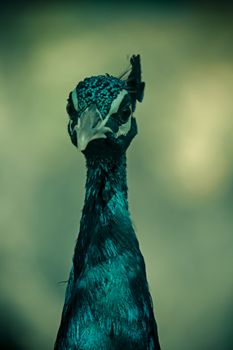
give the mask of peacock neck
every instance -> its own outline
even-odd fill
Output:
[[[90,244],[94,247],[98,247],[98,253],[90,254],[92,263],[95,264],[97,259],[105,259],[101,250],[99,241],[103,243],[106,239],[114,240],[116,245],[125,245],[128,240],[128,246],[131,246],[130,235],[131,222],[128,210],[126,174],[126,155],[124,154],[116,158],[86,158],[87,168],[87,175],[85,200],[80,225],[80,229],[73,259],[75,275],[75,280],[79,276],[82,270],[87,252],[90,251]],[[115,250],[114,255],[118,252]]]
[[[118,201],[120,205],[124,207],[125,210],[128,210],[127,191],[126,168],[126,154],[124,153],[118,157],[100,158],[97,157],[93,158],[86,158],[87,172],[86,188],[85,201],[85,206],[88,206],[89,210],[95,211],[103,211],[106,206],[111,202]]]

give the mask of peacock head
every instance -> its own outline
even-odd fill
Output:
[[[140,55],[136,56],[132,56],[130,60],[131,66],[127,71],[118,78],[108,75],[110,74],[89,77],[78,83],[76,87],[69,95],[66,109],[69,116],[68,130],[72,143],[86,155],[91,154],[98,154],[102,156],[109,154],[117,154],[125,152],[133,138],[137,133],[137,127],[136,120],[133,115],[136,105],[136,101],[142,102],[145,83],[141,81]],[[127,78],[124,78],[127,73]]]

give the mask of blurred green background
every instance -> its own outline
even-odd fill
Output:
[[[161,6],[146,2],[117,3],[64,1],[44,3],[30,2],[5,4],[0,15],[0,97],[1,211],[0,267],[1,271],[0,296],[0,349],[45,350],[52,349],[59,323],[64,299],[65,285],[58,282],[67,280],[78,230],[84,195],[85,163],[83,156],[72,146],[66,130],[67,120],[65,109],[67,95],[78,82],[87,76],[108,73],[118,75],[127,68],[129,55],[140,53],[142,58],[143,78],[146,82],[145,99],[136,111],[139,133],[128,151],[128,179],[130,208],[146,264],[149,283],[154,302],[162,350],[228,350],[233,349],[233,248],[233,44],[233,29],[232,12],[205,7]]]

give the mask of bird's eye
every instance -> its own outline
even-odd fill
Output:
[[[127,122],[127,121],[131,114],[131,110],[130,107],[127,108],[121,111],[119,115],[120,119],[123,123]]]

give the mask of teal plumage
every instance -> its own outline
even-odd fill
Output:
[[[131,120],[128,133],[119,135],[111,131],[111,118],[108,114],[111,109],[111,103],[101,110],[98,92],[94,91],[91,99],[87,103],[85,88],[82,93],[77,92],[79,111],[72,107],[73,102],[71,94],[68,101],[68,112],[73,111],[71,120],[72,126],[68,129],[73,143],[77,146],[79,142],[77,135],[74,136],[78,119],[93,101],[97,101],[96,116],[97,124],[106,118],[109,129],[106,133],[106,137],[92,139],[82,151],[86,158],[87,174],[85,200],[80,225],[80,229],[73,257],[73,263],[67,287],[61,322],[55,345],[55,350],[113,350],[117,349],[126,350],[160,350],[156,323],[154,316],[152,302],[148,287],[144,260],[132,224],[128,208],[126,172],[126,150],[137,133],[136,119],[130,114],[122,124],[120,115],[124,114],[127,108],[132,108],[132,97],[125,99],[130,93],[122,94],[122,101],[119,101],[119,107],[114,118],[118,115],[119,130]],[[118,86],[119,92],[113,93],[108,92],[114,101],[122,90],[127,88],[127,81],[117,80],[112,85]],[[95,83],[101,80],[103,76],[98,76],[90,78]],[[84,84],[79,84],[75,90],[86,87],[87,79]],[[107,76],[106,82],[117,78]],[[81,102],[82,98],[86,100]]]

